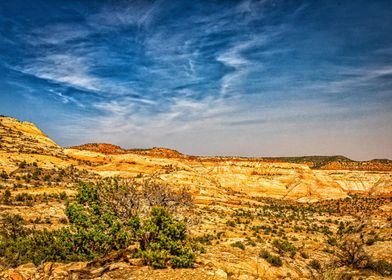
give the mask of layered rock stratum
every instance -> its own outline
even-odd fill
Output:
[[[163,148],[141,149],[126,149],[110,144],[88,144],[67,148],[63,148],[59,146],[32,123],[19,121],[8,117],[0,117],[0,161],[3,169],[10,171],[16,169],[19,161],[36,162],[45,166],[73,166],[96,173],[102,176],[118,176],[125,177],[148,176],[155,176],[177,187],[186,187],[194,195],[196,203],[207,204],[222,203],[237,204],[256,197],[269,197],[283,199],[292,199],[300,201],[313,201],[346,197],[349,192],[388,196],[392,194],[392,162],[388,160],[377,160],[362,162],[357,162],[341,156],[327,157],[271,158],[207,157],[187,156],[173,150]],[[238,199],[240,194],[245,199]]]

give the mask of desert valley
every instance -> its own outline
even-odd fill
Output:
[[[126,149],[110,144],[89,144],[65,148],[59,146],[32,123],[2,116],[0,120],[0,211],[1,218],[0,253],[0,278],[5,279],[310,279],[384,279],[392,277],[392,161],[385,159],[357,162],[342,156],[313,156],[290,158],[203,157],[186,155],[166,148]],[[107,213],[100,212],[96,221],[93,211],[103,211],[104,205],[134,213],[125,217],[140,217],[140,229],[130,238],[121,239],[120,233],[127,235],[118,228],[112,235],[113,225],[94,228]],[[167,209],[165,218],[177,231],[182,228],[178,243],[174,236],[167,234],[182,249],[174,253],[163,245],[153,245],[152,230],[145,227],[154,219],[155,206]],[[48,245],[59,240],[64,232],[68,233],[69,250],[77,253],[57,252]],[[97,240],[90,236],[89,227],[76,219],[76,213],[83,214],[82,219],[91,219],[94,229],[98,231]],[[114,221],[120,221],[120,212],[111,213]],[[109,245],[104,248],[91,249],[97,243]],[[88,245],[76,242],[79,235]],[[158,237],[166,229],[155,229]],[[107,241],[111,235],[119,239]]]

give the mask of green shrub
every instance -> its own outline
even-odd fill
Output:
[[[308,254],[306,252],[302,251],[300,254],[302,258],[307,259],[309,258]]]
[[[375,271],[379,273],[383,276],[391,276],[392,274],[392,264],[384,260],[377,260],[379,261],[374,261],[370,262],[369,267]]]
[[[66,201],[68,198],[67,193],[66,195],[66,191],[65,193],[64,191],[59,194],[59,199],[62,200]]]
[[[286,240],[275,239],[272,243],[272,244],[280,255],[282,255],[286,253],[287,252],[289,252],[291,257],[294,257],[297,251],[297,249],[293,244]]]
[[[310,267],[316,270],[319,270],[321,267],[320,262],[317,260],[313,259],[309,264]]]
[[[336,238],[332,237],[330,237],[327,239],[327,243],[332,246],[336,246],[337,245],[337,241]]]
[[[63,217],[59,219],[59,223],[62,224],[67,224],[68,222],[69,221],[65,218]]]
[[[186,240],[186,228],[185,224],[174,219],[166,209],[162,207],[154,207],[151,212],[151,217],[144,222],[137,234],[137,238],[142,252],[141,256],[147,264],[149,264],[156,268],[160,268],[165,267],[170,264],[174,267],[192,267],[195,260],[195,253],[194,253],[190,243]]]
[[[24,168],[27,166],[27,163],[24,159],[23,161],[19,163],[19,168],[23,169]]]
[[[165,268],[167,264],[167,259],[169,258],[166,251],[161,251],[145,250],[141,252],[139,256],[143,259],[144,263],[153,267],[153,268],[160,269]]]
[[[260,256],[273,266],[277,267],[281,267],[283,263],[280,257],[281,256],[275,255],[270,254],[267,250],[262,250],[260,254]]]
[[[195,254],[192,250],[189,249],[182,251],[181,255],[172,257],[171,262],[172,267],[177,268],[190,268],[194,266],[195,260],[196,259]]]
[[[234,247],[240,248],[241,250],[245,250],[245,246],[241,241],[237,241],[233,243],[232,242],[231,246]]]
[[[235,227],[236,226],[236,222],[233,220],[229,220],[226,222],[226,226],[227,225],[231,227]]]
[[[199,236],[193,239],[196,241],[203,244],[210,245],[212,244],[211,241],[212,240],[214,239],[214,236],[210,234],[204,234],[203,236]],[[217,236],[218,238],[219,239],[220,239],[220,235],[223,234],[222,231],[220,234],[219,232]]]
[[[366,240],[366,245],[370,246],[374,244],[377,240],[373,238]]]
[[[66,204],[65,213],[69,222],[69,227],[49,232],[25,228],[23,219],[19,216],[5,216],[4,225],[0,232],[0,255],[9,266],[17,266],[24,263],[31,262],[37,265],[44,261],[66,262],[71,261],[85,261],[104,256],[112,251],[123,249],[134,243],[140,243],[140,250],[134,254],[142,258],[147,264],[157,268],[162,268],[167,266],[178,267],[192,267],[195,261],[195,245],[186,238],[186,224],[175,219],[167,209],[161,206],[152,206],[150,213],[141,218],[138,208],[121,196],[128,192],[116,185],[107,186],[110,191],[100,190],[106,186],[81,183],[75,198],[75,202]],[[121,199],[128,204],[118,205],[117,198]],[[173,193],[172,198],[177,198]]]
[[[6,205],[12,204],[11,203],[11,193],[8,189],[6,190],[5,191],[3,195],[2,202]]]
[[[23,193],[18,193],[15,198],[15,200],[19,202],[32,201],[33,199],[33,198],[31,194]]]
[[[4,179],[5,180],[9,178],[8,174],[6,174],[8,173],[3,170],[0,174],[0,178]]]

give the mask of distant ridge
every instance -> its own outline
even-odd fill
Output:
[[[68,147],[71,149],[84,150],[102,153],[105,154],[124,154],[127,152],[119,146],[111,144],[105,143],[89,143],[81,145]]]
[[[103,143],[89,143],[83,145],[68,147],[71,149],[85,150],[90,151],[97,152],[105,154],[128,154],[128,153],[158,157],[173,158],[182,157],[186,156],[175,150],[160,147],[156,147],[143,149],[124,149],[119,146],[111,144]]]
[[[293,163],[304,164],[308,165],[311,169],[337,170],[345,170],[378,171],[388,171],[392,170],[392,160],[386,159],[375,159],[367,161],[355,161],[339,154],[334,156],[313,156],[291,157],[277,157],[263,158],[269,160],[287,162]]]
[[[311,156],[289,157],[267,157],[253,158],[231,157],[201,157],[185,155],[175,150],[160,147],[156,147],[143,149],[124,149],[116,145],[104,143],[89,143],[68,148],[74,149],[90,151],[106,154],[127,154],[129,153],[156,157],[169,158],[189,158],[187,159],[207,158],[211,160],[245,160],[271,162],[286,162],[300,164],[304,164],[308,166],[312,169],[335,170],[347,170],[370,171],[392,171],[392,160],[386,159],[375,159],[367,161],[355,161],[342,155],[326,156]]]
[[[229,160],[238,161],[284,162],[300,164],[304,164],[308,166],[312,169],[331,170],[347,170],[370,171],[392,171],[392,160],[388,159],[376,159],[365,161],[355,161],[346,157],[341,155],[327,156],[316,156],[284,157],[261,157],[257,158],[231,157],[222,157],[218,156],[212,157],[191,156],[183,154],[175,150],[161,147],[157,147],[142,149],[125,149],[119,146],[107,143],[90,143],[81,145],[69,147],[69,149],[73,149],[97,152],[108,155],[129,154],[134,154],[162,158],[181,158],[191,160],[225,161]],[[4,116],[0,116],[0,149],[19,153],[34,154],[43,154],[56,156],[62,158],[67,158],[63,153],[63,148],[59,146],[39,129],[35,124],[28,122],[23,122],[11,117]]]

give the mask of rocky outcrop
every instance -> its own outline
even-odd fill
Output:
[[[13,118],[7,117],[0,117],[0,136],[1,142],[0,146],[1,150],[17,152],[22,153],[35,153],[40,154],[57,153],[62,150],[60,146],[59,146],[32,123],[19,121]]]
[[[157,177],[175,187],[181,188],[186,187],[195,197],[196,201],[202,204],[237,203],[246,203],[247,199],[266,197],[304,201],[312,201],[345,197],[349,192],[358,192],[371,195],[391,195],[391,171],[372,171],[371,166],[389,166],[390,160],[376,160],[372,164],[358,163],[341,156],[329,157],[315,157],[264,159],[253,159],[230,157],[195,157],[187,156],[173,150],[162,148],[127,150],[111,144],[90,144],[64,149],[60,147],[33,124],[6,117],[0,117],[0,133],[1,139],[0,156],[2,169],[9,171],[16,170],[18,162],[25,160],[29,162],[38,162],[39,166],[53,167],[74,165],[81,169],[100,174],[105,177],[110,176],[132,177],[149,176]],[[368,166],[371,171],[343,170],[342,165],[346,166],[356,164],[363,167]],[[238,195],[245,198],[238,202]],[[338,169],[329,170],[335,166]],[[341,165],[334,165],[337,161]]]
[[[17,169],[19,164],[22,162],[32,163],[34,162],[45,168],[66,167],[72,165],[77,165],[78,163],[66,156],[63,152],[63,148],[58,145],[46,135],[37,127],[33,123],[27,122],[23,122],[13,118],[2,116],[4,117],[0,117],[0,171],[4,170],[7,172],[11,172]]]
[[[103,176],[114,176],[129,177],[152,176],[157,177],[175,187],[181,188],[186,187],[195,196],[196,202],[203,204],[224,203],[237,203],[234,197],[240,195],[247,198],[268,197],[290,199],[301,201],[312,201],[347,197],[347,193],[354,192],[368,193],[372,195],[390,195],[390,180],[391,172],[338,171],[320,170],[311,169],[307,165],[287,163],[257,161],[253,160],[225,159],[213,160],[209,159],[169,158],[162,158],[132,154],[108,155],[87,151],[66,149],[65,153],[70,157],[90,162],[97,163],[89,169]],[[247,203],[245,198],[241,203]]]

